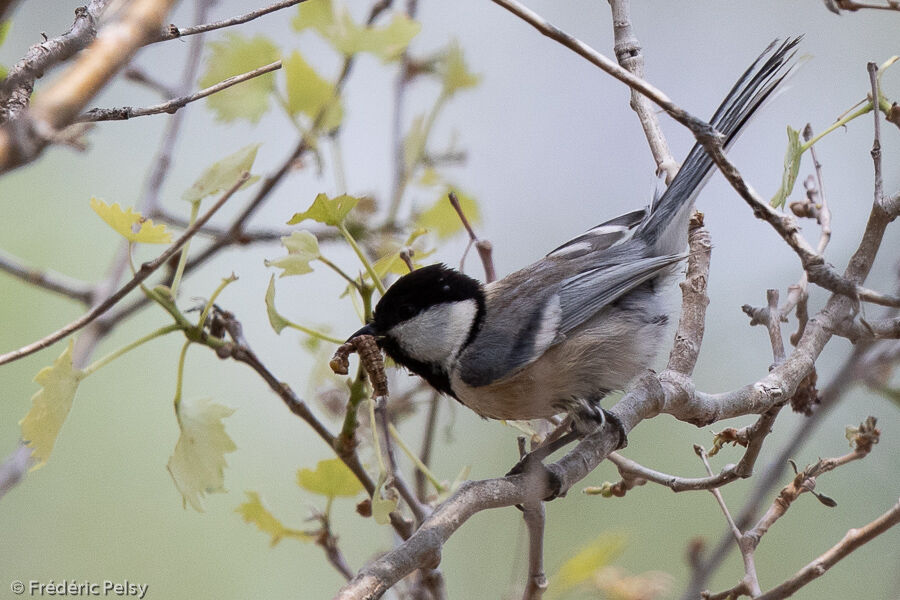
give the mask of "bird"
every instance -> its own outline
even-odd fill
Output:
[[[652,363],[662,343],[672,311],[665,298],[687,256],[687,228],[694,201],[711,174],[713,161],[697,142],[668,187],[647,206],[604,222],[552,250],[545,257],[499,280],[485,284],[441,263],[418,268],[397,279],[377,302],[371,320],[348,339],[369,334],[393,361],[424,379],[434,389],[457,400],[484,418],[503,420],[547,419],[563,412],[572,416],[572,435],[577,438],[611,418],[620,433],[619,447],[628,442],[620,422],[600,406],[600,400],[615,390],[622,390]],[[794,69],[793,60],[800,37],[772,42],[736,82],[710,120],[728,149],[754,114]]]

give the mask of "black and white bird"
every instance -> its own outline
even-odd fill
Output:
[[[713,162],[699,144],[693,147],[676,177],[651,206],[612,219],[563,244],[538,261],[488,285],[441,264],[420,268],[398,279],[377,303],[372,321],[352,336],[370,334],[392,359],[485,418],[515,420],[543,418],[569,411],[579,423],[592,416],[596,422],[606,417],[598,402],[612,390],[621,390],[653,361],[661,344],[671,310],[664,298],[686,256],[688,222],[695,198],[711,174]],[[772,44],[738,80],[710,121],[730,146],[751,117],[789,73],[798,38]]]

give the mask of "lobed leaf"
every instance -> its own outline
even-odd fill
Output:
[[[268,38],[260,35],[250,38],[234,33],[227,33],[222,41],[208,43],[211,52],[207,62],[206,70],[199,83],[203,87],[208,87],[230,77],[251,71],[279,59],[279,50]],[[267,73],[207,97],[207,104],[219,120],[227,122],[243,119],[256,123],[268,111],[270,94],[275,90],[275,78],[273,73]]]
[[[102,200],[95,198],[91,198],[90,203],[91,208],[112,228],[130,242],[156,244],[163,244],[172,242],[171,233],[167,231],[164,224],[154,225],[152,219],[146,219],[139,213],[130,208],[126,211],[122,210],[118,203],[108,205]],[[140,224],[139,228],[135,232],[135,225]]]
[[[265,265],[282,269],[281,277],[306,274],[313,271],[310,262],[320,257],[319,247],[315,235],[308,231],[294,231],[288,236],[281,237],[281,243],[288,251],[288,255],[277,259],[263,261]]]
[[[332,226],[337,226],[341,224],[347,215],[359,201],[358,198],[345,194],[329,200],[327,194],[321,193],[316,196],[313,203],[309,209],[303,212],[295,214],[287,223],[293,225],[309,219]]]
[[[254,524],[261,531],[271,536],[270,546],[274,547],[284,538],[289,537],[303,541],[314,541],[316,537],[306,532],[285,527],[269,510],[263,503],[258,493],[249,491],[245,493],[249,499],[240,505],[236,510],[243,518],[246,523]]]
[[[462,50],[458,43],[454,41],[449,46],[443,57],[439,70],[442,77],[443,93],[449,97],[461,90],[477,86],[480,81],[480,76],[470,72],[464,58]]]
[[[297,482],[300,487],[314,493],[332,498],[337,497],[353,497],[363,491],[363,487],[350,469],[338,458],[319,461],[314,471],[306,468],[298,470],[297,477]]]
[[[233,409],[214,403],[207,399],[200,399],[192,402],[183,400],[178,404],[177,411],[178,421],[181,432],[173,453],[168,462],[167,468],[183,498],[185,508],[188,503],[199,512],[203,512],[202,499],[206,494],[225,492],[224,483],[224,469],[227,465],[224,455],[238,449],[226,432],[222,420],[234,413]]]
[[[52,366],[45,367],[38,372],[34,379],[42,388],[32,396],[32,407],[23,419],[19,422],[22,438],[32,450],[31,457],[37,461],[33,469],[37,469],[46,464],[62,426],[71,408],[79,384],[84,375],[82,371],[73,367],[72,352],[74,341],[71,339],[65,350],[54,362]]]
[[[259,148],[261,144],[257,143],[246,146],[218,161],[206,169],[203,173],[181,197],[188,202],[197,202],[209,196],[227,191],[235,184],[244,172],[250,172],[254,163]],[[243,189],[258,180],[258,176],[249,179],[240,188]]]

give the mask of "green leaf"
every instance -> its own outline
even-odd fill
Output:
[[[776,208],[783,207],[787,198],[792,192],[799,171],[802,152],[800,140],[800,132],[787,126],[788,142],[788,146],[785,154],[783,178],[781,186],[770,202],[770,205]]]
[[[458,43],[454,41],[449,46],[443,58],[439,67],[439,71],[442,77],[443,93],[448,97],[454,95],[457,91],[477,86],[481,77],[470,72],[464,58],[463,53]]]
[[[209,196],[227,191],[235,184],[244,172],[250,172],[254,163],[260,143],[249,145],[229,155],[210,166],[203,173],[182,196],[185,201],[192,202],[199,201]],[[240,187],[245,188],[260,178],[256,176],[251,178]]]
[[[313,271],[310,262],[319,258],[320,254],[316,237],[310,231],[293,231],[290,236],[281,237],[281,243],[288,251],[288,255],[277,259],[263,261],[266,266],[279,268],[283,270],[279,277],[307,274]]]
[[[72,352],[74,341],[71,339],[65,350],[54,362],[52,366],[45,367],[38,372],[34,379],[42,388],[32,396],[32,407],[23,419],[19,422],[22,438],[32,450],[32,458],[38,461],[31,469],[36,469],[46,464],[62,426],[71,408],[79,384],[84,375],[82,371],[72,367]]]
[[[312,119],[316,119],[321,111],[326,111],[321,124],[322,129],[327,131],[335,129],[340,125],[343,114],[343,109],[335,92],[335,88],[330,82],[319,76],[317,72],[307,63],[300,53],[295,51],[283,63],[287,81],[288,109],[292,115],[303,114]]]
[[[463,222],[444,193],[434,204],[419,215],[416,221],[416,225],[435,233],[439,239],[445,239],[451,237],[464,229]],[[472,196],[456,191],[462,210],[470,224],[474,225],[481,222],[480,210],[477,202]]]
[[[318,194],[310,208],[306,211],[300,213],[296,213],[286,224],[297,224],[307,219],[311,219],[318,222],[333,226],[339,226],[347,215],[360,200],[357,198],[346,194],[330,199],[323,193]]]
[[[12,25],[12,21],[8,19],[0,22],[0,45],[4,44]]]
[[[390,23],[383,27],[368,27],[356,23],[345,6],[340,3],[337,7],[329,0],[309,0],[300,5],[298,14],[291,23],[298,32],[312,27],[341,54],[348,56],[361,52],[368,52],[380,58],[385,62],[396,60],[402,53],[421,28],[420,24],[401,14],[395,14]]]
[[[122,210],[118,203],[114,203],[110,206],[100,199],[91,198],[90,203],[91,208],[112,228],[130,242],[134,242],[154,244],[165,244],[171,242],[171,233],[167,231],[164,224],[154,225],[152,219],[146,219],[139,213],[130,208],[126,211]],[[134,226],[140,223],[140,227],[135,231]]]
[[[425,228],[420,228],[413,231],[402,246],[398,245],[395,250],[378,259],[373,265],[374,270],[379,277],[383,278],[390,273],[399,275],[403,275],[409,273],[409,268],[400,256],[401,251],[405,248],[410,248],[415,241],[428,232]],[[427,251],[416,247],[412,256],[413,267],[418,268],[422,259],[434,254],[435,250]]]
[[[290,321],[286,319],[278,313],[274,305],[275,293],[274,275],[272,275],[265,295],[265,301],[270,324],[276,333],[280,334],[283,329],[290,326]]]
[[[314,471],[306,468],[299,470],[297,474],[297,482],[300,487],[317,494],[332,498],[337,497],[353,497],[363,491],[363,487],[350,469],[338,458],[319,461]]]
[[[230,77],[251,71],[279,59],[279,50],[267,37],[259,35],[249,39],[236,33],[227,33],[224,40],[208,43],[211,53],[208,59],[206,70],[199,83],[201,87],[208,87]],[[269,73],[252,79],[207,97],[208,105],[214,112],[218,120],[229,122],[239,119],[245,119],[255,124],[269,108],[269,98],[275,87],[275,74]]]
[[[185,508],[188,503],[199,512],[203,512],[202,499],[208,493],[224,493],[224,469],[227,465],[224,455],[238,449],[226,432],[222,420],[234,413],[233,409],[213,403],[208,399],[200,399],[192,402],[184,400],[178,403],[177,410],[178,421],[181,432],[173,453],[167,465],[168,470],[183,498]]]
[[[303,541],[314,541],[316,537],[306,532],[285,527],[269,510],[263,503],[257,492],[247,491],[248,500],[240,505],[236,510],[243,518],[246,523],[254,524],[261,531],[271,536],[271,547],[276,546],[284,538],[289,537]]]
[[[398,500],[389,498],[377,497],[372,500],[372,515],[375,521],[380,525],[386,525],[390,524],[390,513],[397,509],[398,504]]]
[[[567,560],[559,569],[551,581],[550,588],[553,597],[560,597],[573,588],[592,578],[595,573],[603,567],[609,565],[612,560],[621,553],[625,544],[625,536],[620,534],[604,533]]]

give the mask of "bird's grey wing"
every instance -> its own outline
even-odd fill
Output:
[[[552,251],[546,256],[551,257],[577,258],[586,254],[600,252],[606,250],[614,245],[630,238],[633,232],[637,227],[647,216],[647,208],[630,212],[595,226],[583,234],[568,241]]]
[[[589,319],[600,310],[636,287],[685,258],[686,254],[672,254],[662,256],[648,257],[615,264],[608,264],[584,271],[568,278],[562,282],[559,292],[560,317],[558,327],[559,334],[565,335]]]

